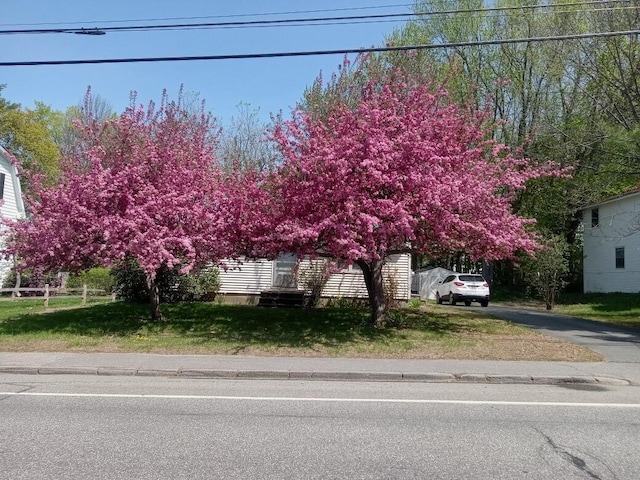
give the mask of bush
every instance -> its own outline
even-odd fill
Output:
[[[328,306],[339,309],[358,310],[366,309],[368,306],[368,299],[362,298],[337,296],[339,297],[331,298],[328,302]]]
[[[217,268],[208,268],[195,273],[191,273],[187,275],[181,274],[176,270],[169,271],[159,284],[161,301],[167,303],[209,301],[213,301],[220,287],[219,273]]]
[[[408,306],[411,308],[420,308],[422,305],[422,301],[418,298],[411,298],[408,302]]]
[[[35,271],[32,269],[25,269],[20,274],[20,287],[25,288],[42,288],[46,283],[51,287],[57,287],[60,283],[60,276],[56,273],[44,273],[40,271]],[[16,285],[16,273],[15,269],[11,269],[2,283],[3,288],[14,288]]]
[[[525,276],[531,287],[544,301],[547,310],[551,310],[555,303],[556,299],[560,292],[567,284],[567,276],[569,272],[568,260],[569,252],[569,247],[566,241],[560,236],[550,236],[544,243],[544,248],[536,252],[535,258],[526,259],[523,265]]]
[[[115,278],[115,292],[117,297],[124,300],[139,302],[143,303],[149,301],[149,294],[146,282],[146,276],[144,272],[138,265],[136,261],[132,259],[127,259],[118,266],[113,269],[112,272]]]
[[[158,272],[156,278],[162,303],[169,303],[203,301],[212,301],[215,297],[220,286],[218,268],[207,268],[195,273],[181,274],[178,268],[171,269],[161,268]],[[116,285],[115,290],[118,297],[127,301],[145,302],[149,301],[149,294],[145,274],[135,261],[130,259],[114,270]]]
[[[298,280],[307,293],[306,306],[313,308],[318,307],[322,292],[332,274],[340,270],[335,263],[331,261],[319,260],[315,260],[308,266],[298,264],[297,268]]]
[[[84,285],[91,289],[99,289],[104,290],[107,294],[111,294],[114,290],[116,283],[116,279],[109,268],[97,267],[78,274],[71,274],[66,283],[66,288],[80,288]]]
[[[398,272],[397,269],[385,275],[383,279],[384,283],[384,297],[385,303],[388,309],[391,309],[397,306],[398,302],[396,298],[396,294],[399,286]]]

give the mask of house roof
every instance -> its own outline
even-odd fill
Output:
[[[632,197],[640,194],[640,188],[638,188],[633,190],[614,196],[601,200],[601,201],[590,204],[581,208],[582,211],[598,206],[606,204],[615,201],[628,197]]]

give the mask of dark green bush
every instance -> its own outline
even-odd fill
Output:
[[[140,268],[135,260],[131,259],[127,259],[117,266],[112,269],[112,273],[115,279],[115,284],[114,291],[117,297],[124,300],[144,303],[150,300],[144,271]]]
[[[178,268],[171,269],[161,268],[157,273],[156,278],[162,303],[192,302],[213,300],[220,286],[218,269],[213,267],[185,275],[180,273]],[[116,282],[115,292],[119,298],[130,301],[145,302],[149,301],[149,296],[145,274],[134,260],[129,260],[113,270]]]

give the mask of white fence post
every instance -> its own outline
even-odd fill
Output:
[[[87,285],[85,284],[83,284],[82,299],[82,305],[86,305],[87,301]]]
[[[49,284],[45,284],[44,299],[44,307],[47,308],[49,307]]]

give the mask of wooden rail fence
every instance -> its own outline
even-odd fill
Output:
[[[49,300],[52,295],[59,296],[64,296],[64,298],[81,298],[82,305],[86,305],[87,299],[90,295],[99,296],[106,296],[107,292],[103,289],[89,289],[85,283],[82,288],[50,287],[48,283],[42,288],[24,287],[14,288],[0,288],[0,294],[11,293],[11,299],[15,300],[26,299],[33,299],[32,295],[23,296],[22,293],[31,293],[38,297],[41,295],[43,299],[45,308],[49,307]],[[112,294],[110,299],[115,300],[115,294]]]

